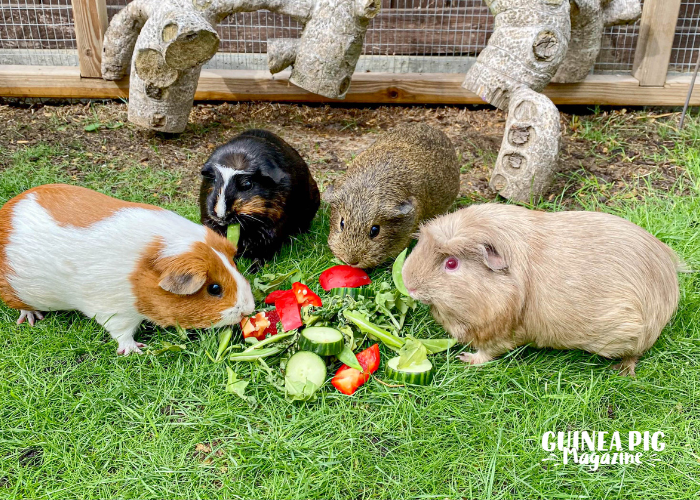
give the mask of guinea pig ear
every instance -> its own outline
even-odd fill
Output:
[[[484,260],[484,264],[492,271],[502,271],[508,269],[508,265],[506,262],[504,257],[498,253],[498,252],[492,245],[488,244],[482,244],[484,245],[479,245],[479,249],[481,252]]]
[[[215,170],[212,164],[205,164],[200,173],[201,173],[202,177],[206,179],[213,180],[215,179]]]
[[[276,165],[268,163],[261,167],[260,167],[259,171],[262,176],[267,177],[272,180],[275,184],[279,184],[287,174],[280,168]]]
[[[415,207],[416,201],[415,197],[411,196],[406,200],[397,205],[395,209],[396,211],[396,216],[403,217],[411,215],[415,212]]]
[[[322,195],[323,201],[329,204],[333,204],[338,199],[338,195],[337,191],[332,184],[326,187]]]
[[[206,274],[190,272],[169,272],[163,276],[158,285],[164,290],[179,295],[191,295],[196,293],[202,288],[206,281]]]

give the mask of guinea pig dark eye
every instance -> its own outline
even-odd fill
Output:
[[[344,222],[344,218],[341,218],[340,223],[340,228],[341,232],[343,230],[345,225]]]
[[[370,230],[369,235],[370,238],[374,238],[375,237],[379,234],[380,230],[380,226],[378,225],[373,225]]]
[[[450,271],[456,271],[459,267],[460,263],[458,259],[455,257],[449,257],[444,261],[444,266],[445,270]]]
[[[238,185],[238,189],[242,191],[245,191],[251,189],[253,185],[251,180],[249,178],[245,177],[239,180]]]
[[[210,284],[207,288],[207,291],[210,295],[215,296],[221,296],[223,291],[221,285],[220,285],[216,283],[212,283],[214,284]]]

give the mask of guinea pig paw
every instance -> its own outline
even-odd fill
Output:
[[[118,355],[128,356],[132,352],[139,354],[143,352],[139,349],[142,347],[146,347],[146,345],[142,343],[136,342],[132,340],[129,342],[124,342],[119,344],[117,351]]]
[[[492,358],[481,351],[477,351],[474,353],[464,352],[457,356],[457,359],[465,363],[472,365],[479,365],[487,362],[491,360]]]
[[[18,326],[26,321],[32,326],[34,326],[36,321],[44,319],[43,315],[40,311],[22,310],[20,312],[20,316],[17,321]]]

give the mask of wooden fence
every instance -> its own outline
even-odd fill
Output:
[[[684,2],[681,12],[681,0],[644,0],[642,18],[637,28],[613,33],[616,52],[602,62],[625,65],[624,57],[635,57],[630,71],[589,75],[583,82],[572,84],[550,84],[544,92],[557,104],[646,105],[683,105],[690,82],[690,74],[668,73],[679,66],[671,58],[679,43],[688,45],[689,29],[678,26],[679,14],[696,20],[700,14],[700,3]],[[367,34],[364,54],[394,58],[418,53],[424,56],[450,56],[460,59],[472,58],[486,42],[493,23],[481,0],[383,0],[383,17]],[[128,79],[111,83],[100,78],[101,40],[109,19],[123,4],[123,0],[72,0],[72,14],[75,31],[75,40],[60,34],[50,40],[49,50],[77,48],[79,66],[11,65],[0,66],[0,96],[13,97],[78,98],[128,98]],[[465,73],[402,73],[374,72],[356,72],[344,103],[413,103],[470,104],[482,102],[477,96],[460,87]],[[195,99],[200,100],[322,102],[334,101],[305,91],[288,82],[288,71],[274,76],[265,70],[204,69],[202,73]],[[263,54],[267,37],[296,36],[300,27],[293,23],[281,28],[266,18],[271,13],[259,12],[256,32],[245,37],[222,36],[221,51]],[[440,26],[436,26],[437,18],[415,7],[419,1],[441,10]],[[13,23],[12,28],[18,30],[28,25],[41,29],[41,19],[32,23]],[[691,105],[700,105],[700,92],[693,91]],[[69,0],[51,0],[67,6]],[[228,28],[235,27],[236,19],[232,19]],[[19,40],[21,33],[15,33],[14,38]]]

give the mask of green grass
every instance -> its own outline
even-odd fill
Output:
[[[438,371],[431,387],[391,388],[372,380],[353,397],[343,396],[328,385],[315,403],[291,404],[265,382],[261,372],[235,367],[241,377],[253,377],[248,389],[259,401],[254,408],[224,391],[225,367],[210,363],[203,351],[214,351],[215,333],[197,332],[189,337],[186,353],[116,357],[116,345],[96,323],[74,312],[51,313],[34,328],[15,325],[16,311],[0,307],[0,498],[316,498],[320,499],[475,498],[691,498],[700,495],[700,326],[700,275],[688,274],[681,276],[682,300],[678,313],[651,351],[639,362],[636,379],[622,378],[609,369],[611,362],[588,353],[521,348],[480,368],[466,367],[453,359],[456,352],[434,356]],[[7,168],[0,173],[0,203],[32,186],[50,182],[78,183],[129,200],[158,203],[195,220],[197,213],[193,197],[179,194],[177,175],[139,165],[98,165],[74,149],[38,145],[13,154],[0,149]],[[620,196],[600,205],[595,177],[573,194],[576,204],[585,209],[609,211],[637,223],[668,243],[694,268],[700,266],[700,201],[700,149],[698,121],[693,120],[664,156],[687,172],[674,190],[652,191],[641,202]],[[540,446],[542,434],[547,431],[664,431],[666,447],[653,465],[604,466],[595,473],[576,465],[554,466]],[[333,259],[326,246],[327,213],[322,210],[310,233],[294,240],[268,269],[277,272],[301,269],[311,282]],[[406,330],[419,336],[445,336],[424,307],[419,310]],[[180,341],[174,331],[143,326],[137,337],[152,346]],[[602,122],[595,140],[615,146],[616,123]],[[538,207],[560,210],[561,197]],[[389,279],[387,268],[373,273],[375,280]],[[195,451],[201,442],[212,447],[211,453]]]

